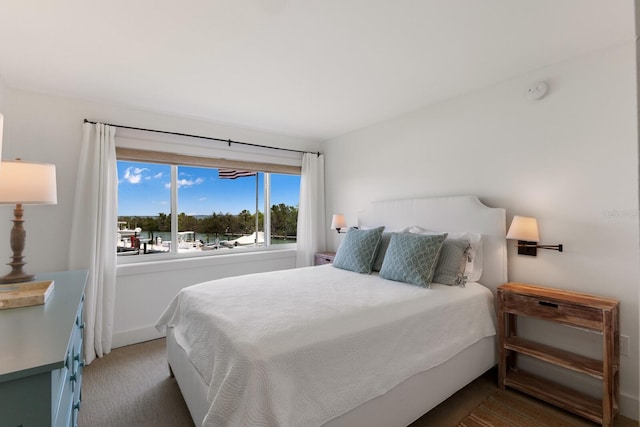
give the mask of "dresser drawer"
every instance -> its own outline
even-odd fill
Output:
[[[70,368],[72,365],[72,360],[71,349],[69,349],[65,358],[64,367],[62,368],[51,371],[52,405],[52,419],[54,427],[68,425],[68,416],[66,408],[71,404],[72,396],[71,386],[69,382],[70,372]]]
[[[582,305],[573,304],[549,298],[522,295],[504,292],[502,297],[504,306],[503,308],[505,312],[526,316],[530,316],[564,323],[586,328],[597,330],[601,330],[603,326],[603,317],[602,310]]]
[[[82,380],[82,368],[84,364],[82,354],[83,337],[82,304],[81,304],[76,314],[69,344],[64,364],[64,368],[52,371],[52,391],[53,395],[52,406],[52,425],[56,427],[71,427],[75,426],[73,417],[78,413],[75,407],[79,405]]]
[[[81,305],[76,316],[75,327],[71,345],[72,362],[71,366],[72,376],[72,386],[74,409],[76,413],[79,406],[81,391],[84,362],[83,351],[83,336],[84,332],[83,311],[83,305]]]

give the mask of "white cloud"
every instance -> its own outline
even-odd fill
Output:
[[[163,176],[163,172],[161,172],[157,173],[157,174],[153,176],[153,178],[158,179],[159,179]]]
[[[149,170],[146,168],[138,168],[130,167],[125,170],[124,175],[123,177],[125,181],[129,182],[131,184],[137,184],[141,182],[143,172]]]
[[[198,185],[206,181],[202,178],[198,178],[194,180],[186,179],[178,179],[176,183],[178,188],[185,187],[190,187],[194,185]],[[170,188],[170,184],[169,186],[165,185],[166,188]]]
[[[195,180],[187,179],[186,179],[182,178],[184,179],[180,179],[176,180],[177,188],[186,187],[190,187],[194,185],[198,185],[204,183],[206,179],[202,178],[196,178]],[[164,184],[165,189],[169,189],[171,188],[171,184],[169,183],[165,183],[165,186]]]

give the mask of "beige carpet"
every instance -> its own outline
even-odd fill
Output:
[[[160,339],[113,350],[109,355],[95,361],[84,369],[82,389],[82,404],[79,416],[79,427],[194,427],[193,423],[175,380],[169,376],[165,353],[165,339]],[[481,416],[473,408],[480,408],[484,412],[486,407],[493,405],[494,396],[504,394],[533,409],[525,411],[535,418],[547,419],[549,412],[558,411],[565,417],[572,416],[545,404],[511,391],[503,392],[498,389],[495,371],[489,371],[412,424],[411,427],[452,427],[457,426],[516,427],[533,425],[537,427],[578,426],[595,426],[585,421],[580,424],[459,424],[472,410],[477,418]],[[638,427],[638,423],[619,416],[614,425],[618,427]]]
[[[165,353],[165,340],[161,339],[115,349],[105,357],[95,360],[83,370],[82,402],[79,414],[79,427],[189,427],[193,426],[188,410],[174,378],[170,378]]]

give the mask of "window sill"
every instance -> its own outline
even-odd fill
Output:
[[[127,257],[127,260],[118,260],[117,271],[117,276],[126,276],[190,268],[209,267],[219,265],[228,265],[295,257],[296,255],[296,244],[283,244],[273,247],[243,251],[230,248],[229,253],[221,253],[217,251],[213,251],[200,254],[187,253],[131,256]],[[153,259],[145,258],[141,261],[140,257],[149,257]],[[136,258],[130,262],[128,258]]]

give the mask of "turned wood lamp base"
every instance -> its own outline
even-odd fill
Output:
[[[14,211],[13,225],[10,236],[10,245],[13,252],[12,262],[8,263],[12,268],[11,272],[4,276],[0,277],[0,284],[8,284],[26,282],[34,280],[35,276],[34,274],[29,274],[23,271],[23,266],[27,263],[24,262],[22,253],[25,247],[26,233],[23,225],[24,221],[23,216],[24,211],[21,204],[16,204]]]

